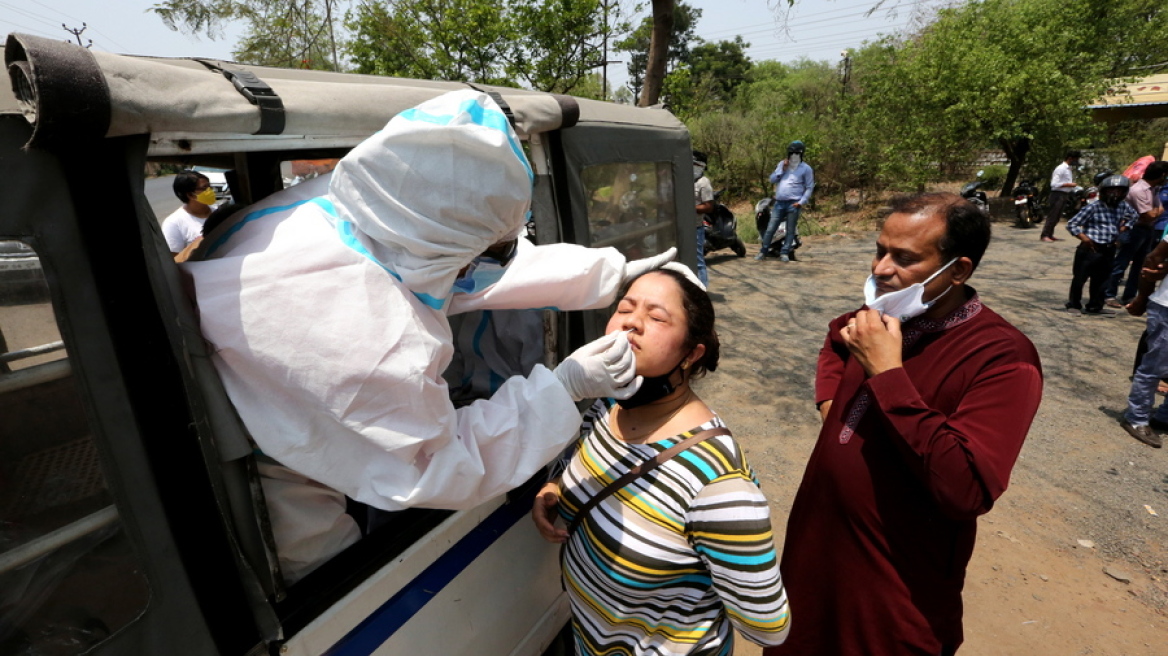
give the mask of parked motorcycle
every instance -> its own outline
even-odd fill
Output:
[[[979,179],[966,184],[961,189],[960,196],[974,204],[985,215],[989,216],[989,205],[987,195],[980,188],[985,182]],[[979,170],[978,174],[979,178],[981,174]]]
[[[768,197],[757,202],[755,207],[756,215],[756,226],[760,241],[764,235],[770,221],[772,208],[775,202],[774,197]],[[786,235],[786,221],[779,224],[770,246],[767,252],[767,256],[779,257]],[[792,248],[792,256],[802,243],[797,231]]]
[[[737,233],[736,219],[733,213],[719,200],[724,190],[718,190],[714,196],[714,212],[703,215],[703,224],[705,236],[704,247],[704,254],[708,254],[713,251],[729,248],[739,257],[744,257],[746,253],[745,245]]]
[[[1038,224],[1041,220],[1038,201],[1038,188],[1032,181],[1027,179],[1020,182],[1012,192],[1016,216],[1016,228],[1029,228]]]

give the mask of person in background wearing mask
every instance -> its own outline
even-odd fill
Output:
[[[216,198],[208,177],[196,171],[186,170],[176,175],[173,181],[173,190],[175,195],[183,204],[163,221],[162,232],[170,251],[177,256],[188,246],[201,237],[203,225],[214,209]]]
[[[637,390],[636,359],[624,333],[610,334],[578,349],[553,370],[536,363],[526,375],[510,375],[491,395],[455,409],[443,374],[452,360],[454,339],[448,316],[475,311],[537,308],[598,309],[611,305],[623,282],[672,260],[675,248],[652,258],[628,262],[618,251],[563,244],[536,246],[523,238],[535,179],[517,136],[499,107],[487,94],[466,90],[441,95],[401,114],[342,158],[333,172],[276,193],[234,215],[207,235],[192,259],[179,265],[195,289],[201,328],[226,391],[258,449],[257,462],[283,577],[293,583],[359,539],[361,531],[346,510],[346,497],[385,512],[411,508],[469,509],[521,484],[558,455],[575,436],[581,419],[576,402],[594,397],[625,399]]]
[[[1116,311],[1105,307],[1104,287],[1111,273],[1119,234],[1133,225],[1138,217],[1136,211],[1124,201],[1130,188],[1130,181],[1124,175],[1113,175],[1104,179],[1099,188],[1099,201],[1091,204],[1079,211],[1067,224],[1067,230],[1081,242],[1076,250],[1073,262],[1073,275],[1066,305],[1067,311],[1072,314],[1114,315]],[[1082,304],[1082,287],[1088,280],[1089,297],[1085,309]]]
[[[787,150],[787,158],[781,161],[769,178],[770,182],[776,185],[771,219],[762,238],[761,250],[755,259],[760,260],[764,259],[781,222],[786,221],[786,236],[780,251],[780,261],[787,262],[794,260],[794,247],[800,210],[809,201],[815,185],[813,169],[802,160],[806,148],[802,142],[797,140],[790,143]]]
[[[707,157],[702,151],[692,150],[693,161],[695,209],[697,214],[697,231],[696,235],[697,247],[697,276],[703,285],[708,285],[708,275],[704,257],[705,251],[704,246],[705,236],[704,217],[714,211],[714,193],[711,182],[705,175],[707,164]]]
[[[1063,162],[1056,167],[1052,173],[1048,202],[1050,208],[1039,239],[1044,242],[1052,242],[1059,241],[1053,233],[1066,205],[1071,200],[1071,193],[1077,185],[1073,178],[1073,170],[1079,166],[1081,155],[1079,150],[1068,150]]]
[[[984,305],[968,282],[991,240],[990,221],[974,205],[952,193],[935,193],[897,199],[879,235],[870,274],[864,289],[865,307],[832,320],[818,362],[814,396],[824,422],[792,506],[780,565],[795,620],[785,644],[764,650],[766,656],[953,654],[962,642],[962,587],[975,541],[978,516],[988,512],[1007,486],[1012,469],[1042,398],[1043,378],[1038,354],[1028,337]]]
[[[1137,211],[1138,218],[1128,230],[1121,231],[1119,238],[1120,245],[1113,263],[1111,274],[1104,291],[1106,305],[1115,308],[1125,307],[1136,295],[1144,258],[1156,244],[1155,230],[1154,226],[1163,212],[1159,196],[1161,187],[1168,177],[1168,162],[1158,161],[1148,165],[1141,178],[1132,185],[1125,200]],[[1121,300],[1117,297],[1120,282],[1130,265]]]

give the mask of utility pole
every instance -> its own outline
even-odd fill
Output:
[[[608,24],[610,6],[611,0],[602,0],[601,5],[603,9],[604,23],[602,37],[602,59],[599,65],[602,69],[602,100],[608,101],[607,71],[608,65],[615,63],[620,63],[620,60],[608,60],[609,22]]]
[[[76,39],[78,45],[87,48],[91,47],[93,43],[91,39],[89,39],[87,44],[82,43],[80,35],[87,29],[87,25],[83,22],[81,29],[67,27],[66,24],[62,23],[62,29],[72,34]]]
[[[841,95],[846,95],[850,74],[851,63],[850,54],[850,50],[845,49],[841,53],[842,60],[841,67]]]

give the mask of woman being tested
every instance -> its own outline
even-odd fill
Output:
[[[626,401],[598,400],[586,414],[581,433],[560,476],[540,491],[532,518],[546,540],[564,545],[562,563],[565,586],[571,602],[576,649],[578,654],[656,654],[729,655],[734,651],[732,626],[758,645],[777,645],[784,640],[791,622],[772,537],[768,505],[743,454],[722,421],[692,390],[690,380],[716,368],[720,350],[708,294],[671,265],[634,279],[622,293],[605,332],[625,331],[636,356],[637,373],[645,378],[640,390]],[[567,528],[553,524],[558,511]]]

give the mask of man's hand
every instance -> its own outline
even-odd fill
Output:
[[[828,415],[833,402],[832,400],[828,400],[821,403],[818,408],[819,412],[821,416],[821,422],[825,422]]]
[[[1146,313],[1148,298],[1140,293],[1139,295],[1126,305],[1125,308],[1130,315],[1140,317]]]
[[[204,238],[200,236],[188,245],[180,252],[174,255],[174,261],[177,263],[187,262],[191,255],[201,244]]]
[[[552,482],[545,485],[537,494],[532,511],[532,519],[541,536],[546,540],[552,543],[564,543],[569,537],[566,529],[554,526],[555,521],[558,516],[559,493],[560,493],[558,484]]]
[[[791,203],[793,208],[800,208],[802,207],[802,203],[798,202]]]
[[[1096,252],[1096,245],[1090,237],[1084,232],[1077,235],[1081,242],[1087,246],[1092,252]]]
[[[860,363],[870,378],[888,370],[902,366],[902,341],[899,319],[870,309],[859,311],[839,333],[850,352]]]
[[[1168,273],[1168,261],[1161,261],[1145,264],[1141,269],[1141,280],[1147,279],[1153,282],[1157,282],[1163,279]]]

